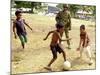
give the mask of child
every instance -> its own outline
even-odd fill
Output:
[[[78,46],[77,50],[80,51],[80,57],[82,57],[83,50],[84,51],[85,51],[87,56],[89,59],[89,65],[93,64],[92,63],[91,55],[90,46],[90,40],[88,35],[86,31],[85,30],[85,25],[81,25],[80,28],[80,39],[79,48]]]
[[[26,33],[27,35],[25,27],[24,25],[25,25],[32,30],[32,28],[26,23],[24,19],[22,19],[22,12],[21,11],[17,11],[15,12],[16,18],[16,19],[13,23],[13,30],[15,38],[16,40],[18,34],[18,36],[21,42],[21,44],[24,50],[25,45],[25,41],[26,43],[27,41]],[[15,29],[16,27],[16,31],[15,33]],[[17,33],[17,35],[15,34]]]
[[[51,67],[51,65],[57,58],[57,52],[64,54],[63,55],[64,61],[66,61],[66,54],[62,47],[61,48],[61,43],[60,45],[59,41],[64,41],[71,40],[69,38],[65,40],[62,40],[60,34],[61,33],[64,31],[64,25],[63,25],[59,23],[59,24],[56,25],[57,30],[51,31],[50,31],[46,37],[44,39],[45,41],[52,32],[53,36],[52,34],[52,40],[50,46],[53,56],[52,60],[51,60],[47,66],[46,68],[45,66],[46,69],[51,70],[50,65]]]

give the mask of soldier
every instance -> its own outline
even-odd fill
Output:
[[[68,10],[68,5],[64,4],[63,5],[63,10],[59,12],[56,16],[56,22],[58,23],[62,23],[64,25],[64,29],[66,38],[69,38],[69,30],[71,30],[71,19],[70,12]],[[68,45],[68,49],[71,49],[70,45],[70,41],[68,39],[67,43]],[[61,38],[63,35],[63,33],[61,33]]]

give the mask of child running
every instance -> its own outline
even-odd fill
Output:
[[[90,66],[93,62],[91,57],[90,44],[90,39],[85,29],[85,25],[81,25],[80,28],[80,37],[79,48],[78,46],[77,50],[80,51],[80,57],[79,58],[83,57],[82,56],[83,51],[84,51],[89,59],[89,64]]]
[[[52,53],[53,57],[47,66],[47,67],[44,68],[50,70],[51,70],[51,65],[57,58],[57,52],[64,54],[63,55],[64,61],[66,61],[66,54],[61,45],[59,41],[66,41],[71,40],[69,38],[65,40],[62,40],[60,34],[61,33],[64,31],[64,24],[63,26],[61,23],[57,24],[56,23],[56,27],[57,29],[53,31],[50,31],[44,39],[45,41],[52,32],[52,39],[50,45],[50,46]]]
[[[13,23],[13,30],[15,38],[16,40],[18,34],[19,39],[20,39],[23,50],[25,48],[25,44],[27,41],[27,36],[26,38],[27,33],[26,32],[25,25],[32,30],[32,29],[25,21],[25,19],[22,19],[22,12],[20,11],[16,11],[15,13],[16,17],[15,21]],[[16,28],[16,32],[15,30]],[[17,36],[16,34],[17,32]]]

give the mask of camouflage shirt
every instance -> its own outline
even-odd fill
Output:
[[[57,23],[62,23],[65,27],[66,28],[70,28],[71,30],[71,19],[70,12],[68,11],[66,12],[62,11],[61,11],[57,14],[56,19]]]

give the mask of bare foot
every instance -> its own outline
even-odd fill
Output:
[[[48,66],[43,68],[51,71],[53,70]]]

